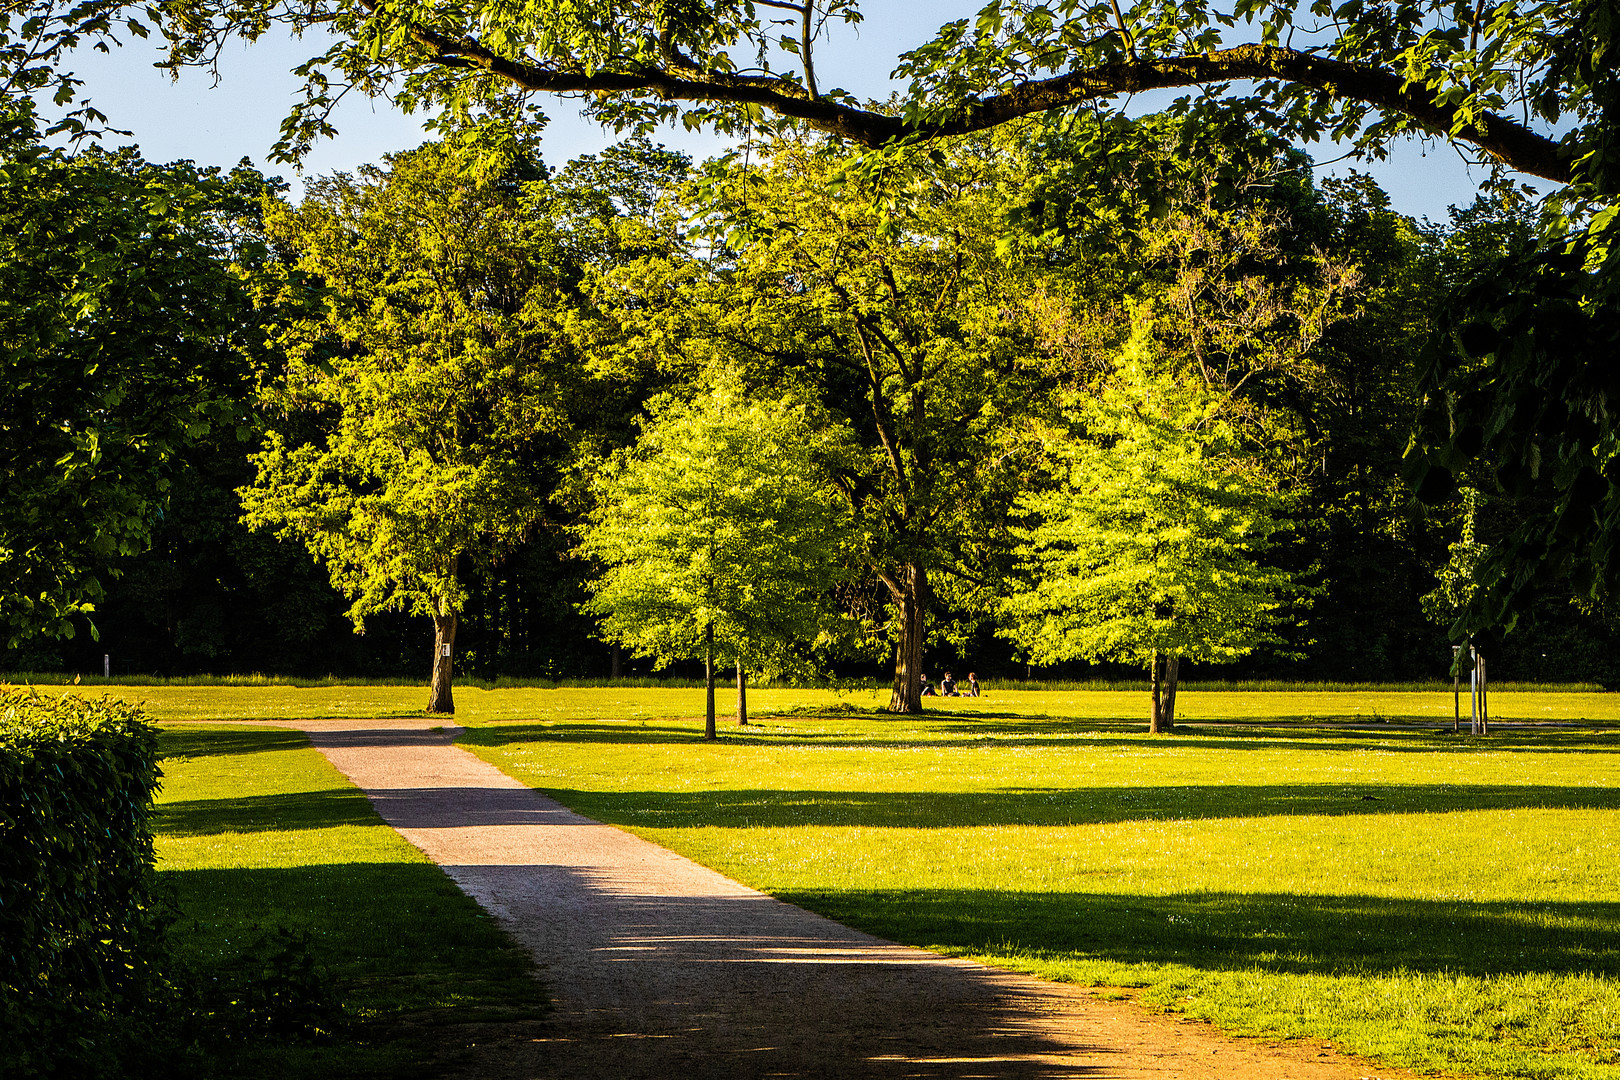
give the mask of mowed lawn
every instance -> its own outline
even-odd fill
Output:
[[[532,977],[530,963],[484,912],[417,850],[382,822],[363,795],[313,749],[302,732],[270,729],[185,726],[163,731],[164,775],[156,813],[158,866],[162,881],[174,888],[179,917],[171,933],[182,957],[207,977],[232,981],[273,970],[266,962],[293,937],[305,942],[326,987],[326,1004],[337,1009],[331,1037],[316,1042],[270,1036],[238,1049],[229,1075],[257,1077],[424,1076],[453,1061],[464,1046],[463,1025],[528,1020],[543,1014],[543,991]]]
[[[1130,693],[996,693],[974,702],[939,701],[922,720],[860,714],[880,696],[780,690],[750,694],[755,712],[798,710],[700,741],[700,690],[457,690],[464,746],[585,813],[623,826],[781,897],[891,938],[1066,980],[1125,990],[1150,1005],[1212,1020],[1233,1032],[1316,1036],[1389,1064],[1479,1076],[1620,1077],[1620,733],[1620,694],[1496,693],[1491,702],[1498,721],[1566,722],[1570,727],[1503,727],[1483,740],[1449,734],[1450,694],[1356,692],[1186,693],[1178,703],[1182,719],[1214,721],[1167,739],[1141,733],[1146,695]],[[163,718],[404,714],[419,706],[425,691],[411,688],[116,688]],[[1332,726],[1359,719],[1366,731]]]

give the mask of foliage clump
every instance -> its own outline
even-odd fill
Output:
[[[1153,370],[1154,355],[1141,332],[1126,345],[1113,379],[1076,409],[1077,432],[1052,447],[1061,474],[1054,489],[1021,495],[1017,506],[1030,522],[1014,529],[1026,581],[1017,583],[1001,608],[1011,636],[1041,664],[1078,657],[1140,662],[1153,672],[1152,731],[1168,730],[1171,726],[1179,659],[1224,662],[1244,656],[1262,644],[1279,642],[1273,631],[1281,598],[1294,588],[1286,570],[1259,561],[1275,534],[1286,529],[1288,502],[1272,479],[1243,454],[1232,423],[1220,414],[1224,399],[1196,381]]]
[[[848,518],[835,508],[827,466],[840,455],[839,430],[818,431],[805,404],[790,397],[754,400],[729,381],[688,404],[668,400],[654,409],[635,447],[610,462],[597,477],[598,507],[582,531],[582,551],[603,565],[585,609],[601,618],[602,633],[663,665],[678,659],[703,656],[709,676],[709,734],[713,735],[713,671],[717,652],[738,666],[780,670],[803,666],[802,645],[826,645],[838,632],[824,598],[843,573],[851,537]]]
[[[138,708],[105,696],[93,701],[74,694],[48,698],[33,690],[0,689],[0,1054],[9,1075],[94,1075],[111,1045],[121,1040],[160,982],[165,910],[155,889],[151,799],[159,783],[156,731]]]
[[[94,610],[120,560],[144,551],[164,513],[179,456],[206,440],[222,443],[245,436],[241,402],[251,368],[262,360],[261,320],[245,282],[267,256],[257,228],[258,199],[274,185],[246,167],[225,174],[189,164],[152,165],[131,150],[70,153],[44,145],[28,109],[0,101],[0,491],[0,638],[12,647],[35,636],[73,637],[75,618]]]
[[[266,1044],[327,1039],[341,1016],[326,979],[313,961],[308,936],[277,927],[239,953],[203,968],[180,961],[170,940],[175,904],[155,874],[152,800],[161,780],[157,730],[140,708],[107,696],[95,699],[0,686],[0,1057],[7,1080],[40,1077],[97,1079],[162,1074],[177,1078],[239,1075],[233,1063]]]

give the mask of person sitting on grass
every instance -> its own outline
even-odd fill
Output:
[[[975,697],[979,697],[981,692],[975,673],[970,672],[967,678],[966,688],[964,696]]]
[[[944,676],[940,688],[940,692],[942,696],[960,696],[957,691],[953,675],[947,671]]]
[[[920,696],[937,696],[925,673],[921,675],[921,683]]]

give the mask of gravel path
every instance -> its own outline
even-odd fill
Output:
[[[315,746],[365,791],[384,819],[437,863],[535,956],[556,1008],[541,1037],[491,1038],[471,1072],[487,1080],[608,1080],[782,1077],[1074,1077],[1143,1080],[1238,1078],[1245,1080],[1348,1080],[1409,1075],[1349,1060],[1318,1043],[1227,1039],[1201,1024],[1148,1014],[1127,1004],[1098,1000],[1086,992],[886,942],[778,901],[624,831],[581,817],[452,744],[453,732],[430,732],[422,721],[312,721],[290,724],[308,731]]]

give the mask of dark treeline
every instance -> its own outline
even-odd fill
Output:
[[[1344,296],[1301,355],[1273,361],[1253,349],[1241,393],[1264,423],[1295,497],[1292,530],[1271,555],[1308,587],[1308,601],[1291,610],[1275,642],[1230,665],[1183,668],[1181,677],[1404,680],[1439,677],[1450,662],[1448,626],[1425,607],[1460,536],[1462,504],[1421,512],[1401,472],[1417,407],[1417,372],[1439,298],[1482,275],[1533,231],[1530,211],[1505,195],[1458,210],[1449,223],[1414,222],[1391,211],[1383,193],[1366,177],[1314,185],[1301,155],[1266,144],[1275,175],[1264,192],[1188,188],[1185,175],[1149,177],[1154,157],[1139,145],[1129,184],[1098,180],[1069,133],[1072,174],[1052,167],[1008,201],[1004,227],[1044,238],[1046,257],[1089,304],[1112,311],[1149,288],[1168,312],[1155,333],[1197,354],[1227,330],[1211,322],[1173,323],[1192,271],[1222,257],[1215,244],[1180,252],[1116,245],[1106,229],[1150,230],[1167,203],[1202,199],[1212,221],[1247,199],[1264,201],[1280,228],[1267,249],[1275,285],[1301,266],[1341,268]],[[548,173],[535,162],[513,174],[513,185],[543,182],[556,235],[545,240],[543,287],[597,321],[593,332],[553,335],[546,360],[572,369],[553,392],[567,421],[518,452],[536,476],[544,509],[528,517],[521,540],[482,560],[463,560],[455,579],[465,594],[455,638],[458,669],[482,677],[596,677],[649,671],[651,665],[605,643],[582,608],[593,568],[576,555],[576,532],[588,505],[588,474],[610,451],[634,440],[638,419],[651,397],[702,382],[689,365],[626,362],[635,345],[620,327],[617,365],[599,363],[580,342],[602,341],[603,301],[585,283],[656,255],[670,266],[715,256],[655,222],[659,201],[690,195],[687,164],[642,143]],[[233,392],[248,429],[221,423],[166,461],[162,497],[154,497],[150,545],[103,573],[93,613],[72,615],[72,637],[29,637],[0,655],[0,670],[100,672],[105,655],[114,674],[272,673],[303,676],[425,676],[421,612],[373,610],[357,634],[345,598],[302,542],[244,525],[240,489],[254,481],[259,432],[277,408],[243,382]],[[1606,619],[1551,593],[1533,600],[1512,631],[1480,641],[1497,679],[1620,682],[1614,633]],[[1077,661],[1035,669],[977,608],[974,589],[936,589],[923,670],[975,670],[980,678],[1138,676],[1139,668]],[[866,649],[830,657],[826,667],[843,676],[889,677],[894,646],[868,637]],[[1484,544],[1512,530],[1518,518],[1514,501],[1488,492],[1473,527]],[[292,230],[265,241],[255,273],[273,274],[297,257]],[[1124,336],[1117,319],[1075,347],[1077,369],[1115,348]],[[264,229],[264,215],[236,207],[235,229]],[[882,609],[882,592],[868,581],[857,607]],[[1123,206],[1107,228],[1087,222],[1086,213]],[[822,401],[832,409],[846,390],[829,378]],[[354,195],[335,182],[323,190],[334,203]],[[241,240],[222,259],[243,262]],[[110,171],[148,168],[112,159]],[[1135,258],[1131,274],[1110,263]],[[671,222],[702,209],[689,203]],[[699,674],[690,660],[673,673]],[[962,545],[982,543],[969,528]]]

